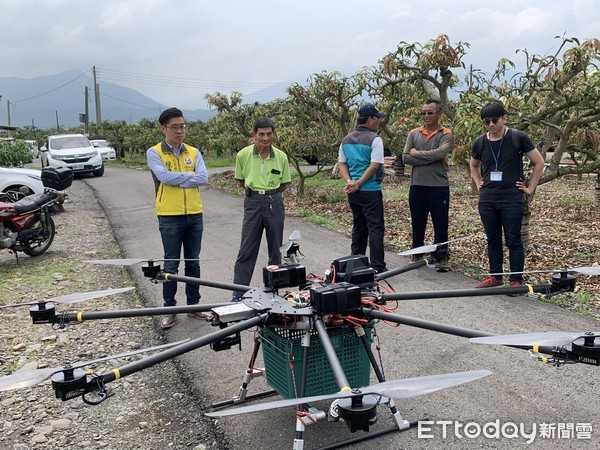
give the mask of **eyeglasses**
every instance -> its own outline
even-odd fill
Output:
[[[180,131],[185,131],[186,129],[186,125],[175,125],[166,127],[169,131],[175,132]]]
[[[428,111],[421,111],[420,115],[421,114],[423,116],[433,116],[431,115],[437,114],[437,110],[436,112]]]
[[[482,119],[483,123],[486,125],[490,125],[490,123],[497,124],[500,119],[500,117],[497,117],[493,118],[486,118]]]

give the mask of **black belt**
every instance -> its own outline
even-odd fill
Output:
[[[260,195],[270,195],[275,194],[279,192],[279,189],[263,190],[255,190],[248,188],[245,189],[245,195],[247,196]]]

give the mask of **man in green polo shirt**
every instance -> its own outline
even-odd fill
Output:
[[[288,158],[286,154],[272,145],[275,134],[275,124],[271,119],[263,117],[257,120],[253,127],[254,144],[246,147],[239,151],[236,157],[235,178],[241,187],[245,189],[244,212],[239,252],[234,268],[234,284],[250,286],[259,251],[263,230],[266,236],[269,256],[268,265],[281,265],[281,248],[283,237],[285,211],[281,193],[286,189],[291,180]],[[234,292],[232,301],[241,301],[244,292]]]

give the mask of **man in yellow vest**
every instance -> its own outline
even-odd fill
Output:
[[[164,253],[164,272],[177,273],[182,249],[185,261],[185,276],[199,278],[200,274],[199,258],[203,228],[203,210],[199,186],[207,184],[208,175],[200,150],[183,143],[186,127],[182,111],[176,108],[169,108],[162,112],[159,118],[160,129],[164,136],[164,140],[147,150],[147,160],[155,183],[156,207]],[[164,282],[163,287],[164,306],[176,306],[177,282]],[[199,285],[186,284],[185,292],[188,305],[198,304],[200,299]],[[168,313],[161,322],[161,328],[166,329],[171,328],[175,323],[177,315]],[[200,312],[187,314],[201,320],[209,316]]]

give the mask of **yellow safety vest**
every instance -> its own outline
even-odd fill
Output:
[[[201,195],[198,187],[184,188],[177,186],[166,185],[157,180],[153,173],[155,181],[156,189],[156,207],[157,215],[162,216],[169,216],[195,214],[202,213],[203,209]],[[165,143],[161,142],[152,147],[156,150],[167,170],[175,172],[191,172],[195,170],[197,153],[195,149],[185,143],[178,158]]]

